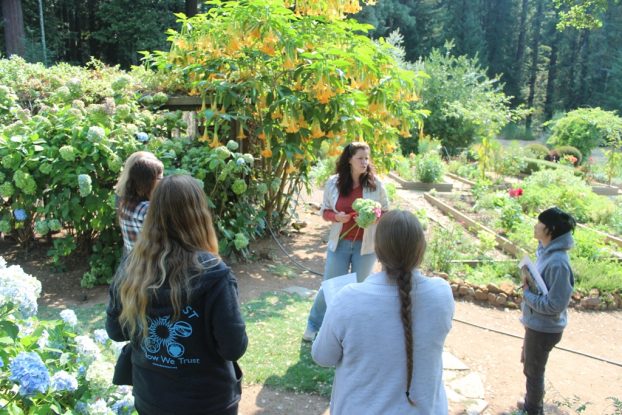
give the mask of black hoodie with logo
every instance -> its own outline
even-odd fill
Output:
[[[169,297],[170,289],[166,284],[157,290],[150,300],[148,311],[148,333],[145,339],[129,339],[119,323],[121,305],[113,283],[110,290],[110,302],[107,309],[106,329],[110,338],[116,341],[132,340],[132,381],[136,407],[143,412],[154,415],[177,414],[208,414],[221,411],[240,401],[241,395],[241,372],[236,362],[246,351],[248,340],[238,301],[237,282],[230,269],[219,259],[208,253],[202,253],[198,259],[205,267],[200,276],[192,279],[192,293],[189,300],[182,306],[179,318],[173,319],[173,308]]]

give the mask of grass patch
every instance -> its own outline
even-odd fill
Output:
[[[286,265],[282,264],[271,264],[267,266],[267,270],[274,275],[278,277],[283,277],[289,279],[293,279],[299,276],[301,273]]]
[[[66,308],[71,308],[76,314],[78,318],[78,324],[76,328],[76,332],[81,333],[91,333],[96,329],[105,329],[106,312],[105,314],[106,304],[96,304],[92,305],[87,305],[71,307],[66,307],[62,308],[54,306],[39,306],[37,316],[39,319],[54,320],[60,319],[59,313]]]
[[[284,293],[266,293],[259,298],[246,303],[241,307],[246,322],[249,339],[249,348],[240,363],[245,375],[245,384],[261,384],[285,390],[318,394],[329,397],[335,370],[320,367],[312,361],[310,344],[302,341],[302,334],[306,325],[307,316],[312,304],[312,300]]]

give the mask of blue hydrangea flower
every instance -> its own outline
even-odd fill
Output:
[[[15,209],[13,213],[16,221],[21,222],[26,220],[27,218],[27,214],[25,210],[23,209]]]
[[[107,332],[103,329],[97,329],[93,332],[93,336],[96,342],[103,344],[106,344],[109,339]]]
[[[88,407],[86,403],[82,401],[80,401],[75,404],[74,409],[75,412],[82,415],[86,415]]]
[[[72,327],[74,327],[77,325],[78,321],[77,317],[74,311],[70,309],[65,309],[60,312],[60,316],[65,323]]]
[[[239,166],[244,166],[246,163],[245,159],[243,157],[239,157],[236,161],[236,164]]]
[[[9,380],[16,382],[20,385],[19,392],[20,396],[32,396],[38,392],[45,393],[48,389],[50,382],[50,377],[47,368],[37,353],[33,352],[20,352],[12,361],[10,365],[10,370],[11,374]]]
[[[143,143],[148,141],[149,139],[149,137],[147,133],[141,131],[141,132],[136,133],[136,138],[138,141]]]
[[[0,357],[0,368],[4,367],[4,363],[2,359]]]
[[[118,415],[129,415],[133,412],[134,406],[134,401],[133,397],[130,392],[124,396],[119,400],[114,403],[111,408]]]
[[[67,391],[71,392],[76,390],[78,387],[78,382],[76,377],[63,370],[61,370],[53,375],[51,382],[51,386],[53,390],[58,391]]]

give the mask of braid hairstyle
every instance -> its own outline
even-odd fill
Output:
[[[406,356],[407,371],[406,388],[406,398],[413,407],[415,403],[410,396],[410,390],[414,368],[414,362],[413,353],[414,349],[412,303],[412,279],[413,271],[421,265],[426,249],[426,242],[422,227],[415,215],[407,211],[397,210],[391,210],[383,215],[378,223],[375,238],[375,249],[378,259],[388,276],[396,280],[400,301],[400,317],[404,331],[404,341]]]

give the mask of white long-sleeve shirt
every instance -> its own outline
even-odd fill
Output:
[[[338,293],[333,306],[329,306],[321,328],[312,347],[312,358],[321,366],[336,366],[331,401],[331,415],[367,414],[389,415],[394,414],[447,415],[448,407],[443,381],[442,353],[445,339],[450,329],[455,306],[451,290],[447,282],[439,278],[428,278],[416,271],[413,275],[412,301],[414,350],[413,354],[414,368],[409,396],[417,403],[413,408],[406,399],[406,354],[404,344],[404,332],[400,316],[400,303],[396,282],[383,272],[371,275],[362,283],[348,285]]]

